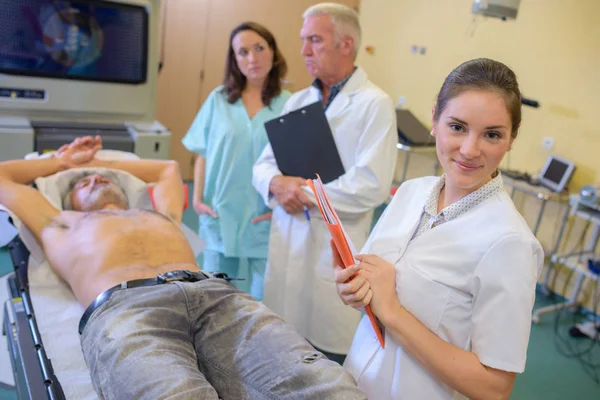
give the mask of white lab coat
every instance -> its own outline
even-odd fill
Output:
[[[438,177],[427,177],[404,182],[371,234],[362,252],[378,255],[396,266],[396,291],[402,306],[439,337],[460,348],[473,352],[485,366],[518,373],[524,370],[537,278],[542,267],[544,258],[541,246],[504,191],[492,196],[453,220],[444,223],[412,239],[414,233],[418,226],[428,194]],[[359,386],[370,399],[384,400],[421,399],[435,400],[464,398],[440,380],[431,375],[398,345],[390,335],[385,336],[385,350],[380,347],[368,319],[362,318],[344,366],[356,379]]]
[[[332,264],[332,255],[329,243],[330,235],[317,207],[310,209],[310,222],[303,213],[288,215],[269,192],[269,185],[272,178],[280,173],[271,148],[268,144],[253,168],[253,184],[273,211],[269,245],[269,252],[265,278],[264,303],[290,323],[309,341],[323,350],[346,355],[361,314],[342,303],[337,294]],[[325,185],[331,203],[338,214],[346,231],[357,248],[362,247],[368,237],[373,211],[388,196],[394,173],[396,158],[397,131],[394,107],[390,98],[370,81],[363,69],[357,69],[325,112],[345,170],[344,175]],[[283,114],[320,100],[319,90],[311,86],[294,94],[286,103]],[[313,193],[306,187],[306,193],[314,201]]]

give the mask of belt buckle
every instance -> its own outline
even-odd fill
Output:
[[[157,274],[157,279],[158,283],[163,284],[169,283],[177,281],[187,281],[190,279],[191,275],[189,271],[177,270],[179,271],[170,271],[163,274],[161,273]]]

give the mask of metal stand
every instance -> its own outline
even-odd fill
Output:
[[[565,213],[554,250],[544,279],[544,288],[546,292],[550,291],[549,284],[551,272],[554,268],[555,264],[559,263],[574,271],[577,275],[577,277],[570,296],[567,300],[561,303],[549,306],[538,308],[533,314],[532,319],[534,323],[539,323],[541,315],[559,310],[567,307],[575,308],[579,305],[578,301],[578,297],[585,278],[598,281],[600,279],[598,275],[590,271],[582,261],[595,256],[596,249],[600,235],[600,205],[596,205],[582,204],[577,195],[571,195],[569,200],[570,208],[570,212]],[[592,233],[584,251],[561,255],[558,254],[558,250],[565,228],[569,215],[574,216],[592,222],[594,226]]]
[[[557,193],[542,186],[536,186],[524,181],[513,179],[504,175],[502,177],[505,184],[511,187],[511,198],[514,199],[514,195],[517,190],[531,196],[541,200],[541,204],[533,231],[534,235],[537,235],[545,210],[547,202],[551,200],[560,202],[564,202],[570,197],[566,190],[560,193]],[[557,239],[558,242],[561,239]]]
[[[411,153],[435,153],[436,149],[435,144],[427,146],[411,146],[400,143],[396,144],[398,149],[404,151],[406,155],[404,162],[401,180],[399,182],[395,182],[396,185],[401,185],[406,179]],[[434,167],[434,171],[433,175],[437,175],[437,172],[439,168],[439,163],[440,162],[436,161]]]

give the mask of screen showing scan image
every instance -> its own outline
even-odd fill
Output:
[[[100,1],[22,0],[0,0],[0,72],[19,75],[137,84],[146,82],[148,14],[144,7]]]

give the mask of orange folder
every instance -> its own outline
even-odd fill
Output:
[[[328,200],[323,184],[318,174],[316,179],[308,179],[306,182],[313,192],[317,201],[317,204],[331,234],[333,243],[341,258],[344,268],[354,265],[355,263],[350,244],[339,219],[335,211]],[[370,305],[366,305],[365,309],[382,348],[384,348],[384,336],[376,318],[371,309]]]

